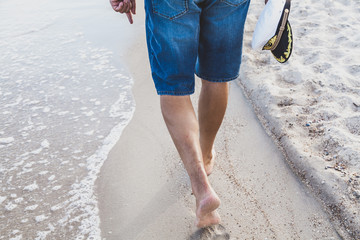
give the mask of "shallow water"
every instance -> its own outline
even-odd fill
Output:
[[[52,1],[35,0],[28,2],[16,2],[8,0],[1,0],[0,8],[0,108],[0,239],[100,239],[98,210],[94,187],[96,177],[111,148],[119,138],[123,129],[132,117],[135,106],[131,93],[132,80],[122,66],[119,57],[126,49],[126,45],[115,47],[116,41],[129,42],[131,35],[119,34],[112,34],[114,28],[126,29],[126,18],[119,18],[109,9],[107,1]]]

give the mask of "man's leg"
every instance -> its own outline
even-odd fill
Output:
[[[202,79],[202,85],[198,108],[199,123],[200,131],[200,142],[203,158],[205,170],[208,176],[212,172],[214,163],[213,148],[215,138],[219,128],[223,120],[225,113],[227,105],[228,100],[229,84],[226,82],[210,82]]]
[[[204,168],[202,155],[199,138],[199,127],[197,119],[189,96],[171,96],[163,95],[160,100],[162,113],[171,136],[183,162],[186,170],[190,178],[192,189],[196,199],[196,205],[197,227],[203,227],[220,223],[220,218],[215,210],[220,204],[220,200],[210,185]]]

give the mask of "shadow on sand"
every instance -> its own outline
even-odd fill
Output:
[[[229,240],[230,238],[230,236],[228,232],[227,234],[225,227],[224,227],[221,225],[216,225],[210,227],[202,228],[198,230],[191,235],[188,240]]]

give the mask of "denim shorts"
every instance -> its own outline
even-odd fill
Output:
[[[205,80],[213,82],[225,82],[233,80],[238,77],[242,54],[242,48],[244,25],[250,2],[250,0],[145,0],[146,22],[146,33],[150,64],[153,78],[158,95],[189,95],[193,93],[195,84],[194,73],[199,77]]]

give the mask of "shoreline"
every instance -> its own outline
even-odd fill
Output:
[[[123,128],[131,117],[133,109],[130,86],[132,81],[121,67],[121,62],[113,58],[113,53],[120,53],[118,41],[124,42],[133,35],[118,35],[110,40],[107,36],[115,30],[123,29],[121,21],[115,27],[109,26],[109,22],[115,22],[119,16],[113,13],[108,3],[104,4],[96,1],[50,1],[36,0],[31,2],[21,3],[5,0],[0,11],[4,18],[0,25],[2,34],[0,41],[2,67],[0,71],[0,99],[2,103],[0,117],[2,124],[0,130],[0,180],[2,187],[0,194],[0,239],[65,239],[100,238],[99,219],[95,189],[95,181],[102,165],[112,147],[116,143]]]

